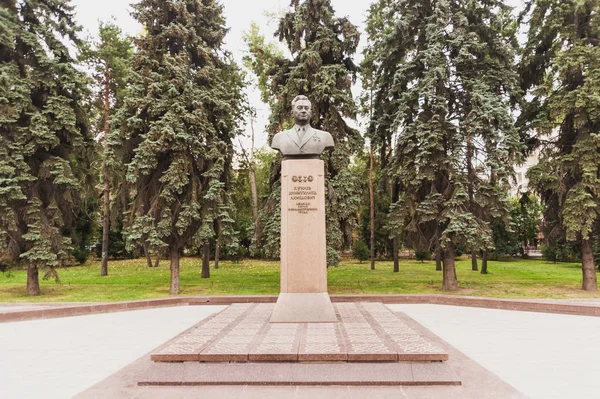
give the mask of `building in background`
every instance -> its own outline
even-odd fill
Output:
[[[522,193],[530,191],[528,185],[529,181],[526,175],[528,169],[538,164],[539,160],[539,150],[535,149],[526,159],[524,163],[515,167],[515,182],[511,186],[509,192],[509,196],[517,196]]]

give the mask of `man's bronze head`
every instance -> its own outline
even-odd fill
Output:
[[[312,115],[311,102],[306,96],[302,95],[297,95],[292,101],[292,115],[294,119],[296,124],[301,125],[305,125],[309,123]]]

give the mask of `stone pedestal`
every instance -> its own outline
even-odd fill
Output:
[[[279,297],[270,321],[295,323],[308,322],[338,322],[327,291],[326,245],[324,163],[321,159],[295,159],[282,161],[281,187],[281,285]]]

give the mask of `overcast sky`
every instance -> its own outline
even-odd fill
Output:
[[[226,38],[226,47],[240,63],[244,50],[242,37],[245,31],[249,30],[251,22],[256,22],[267,39],[271,40],[277,24],[265,14],[286,12],[289,7],[289,0],[220,0],[223,5],[227,27],[230,29]],[[141,30],[141,26],[129,15],[131,2],[126,0],[71,0],[76,9],[76,17],[79,24],[83,27],[86,34],[97,35],[98,21],[107,21],[114,17],[118,26],[127,34],[136,36]],[[360,27],[363,26],[370,0],[331,0],[337,16],[348,16],[351,22]],[[264,130],[269,114],[268,108],[260,100],[260,94],[256,88],[250,88],[248,93],[251,103],[257,110],[257,119],[255,124],[256,146],[261,147],[266,143],[267,135]],[[246,133],[249,138],[250,132],[249,123],[246,123]],[[244,144],[249,144],[249,140],[243,140]],[[361,46],[365,41],[364,36],[361,40]]]
[[[221,0],[226,18],[226,25],[230,30],[226,38],[226,47],[240,63],[244,52],[243,33],[249,29],[251,22],[256,22],[267,39],[271,40],[277,24],[268,17],[266,13],[279,14],[289,9],[290,0]],[[114,17],[117,23],[126,34],[135,35],[140,32],[141,27],[130,15],[130,0],[71,0],[76,9],[76,17],[78,22],[89,35],[97,35],[98,21],[107,21]],[[369,6],[373,0],[331,0],[337,16],[347,16],[352,23],[359,26],[361,32],[364,24]],[[255,124],[256,146],[261,147],[266,143],[267,135],[264,130],[269,114],[267,106],[260,101],[260,94],[256,88],[249,88],[248,95],[251,103],[257,110],[257,119]],[[522,0],[508,0],[507,3],[515,7],[521,7]],[[366,41],[364,33],[361,37],[359,48],[363,47]],[[245,123],[246,136],[250,135],[249,123]],[[360,62],[360,48],[355,61]],[[357,97],[359,88],[354,88]],[[245,139],[244,145],[249,144],[249,140]]]

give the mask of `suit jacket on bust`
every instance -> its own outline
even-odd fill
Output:
[[[330,133],[310,127],[310,125],[306,125],[306,130],[301,140],[296,130],[296,126],[291,129],[276,134],[273,138],[271,145],[272,148],[280,151],[285,156],[301,156],[318,155],[326,149],[334,149],[334,142]]]

